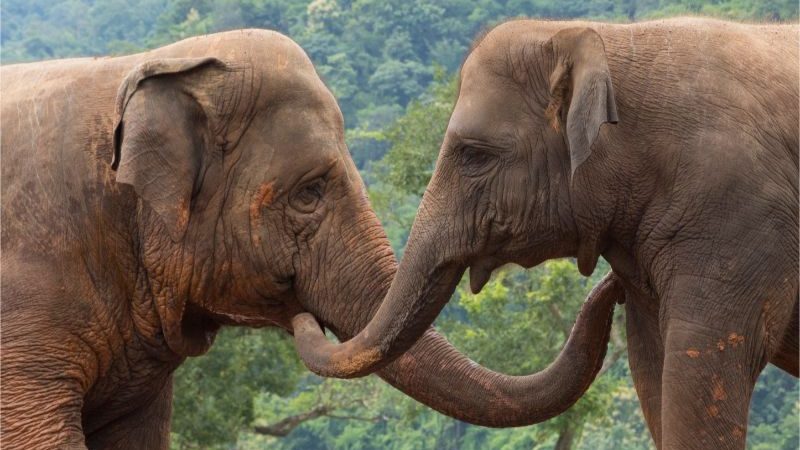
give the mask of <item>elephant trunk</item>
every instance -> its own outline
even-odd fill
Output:
[[[355,378],[370,374],[384,367],[410,348],[428,328],[450,298],[466,268],[455,263],[441,261],[437,250],[427,244],[435,234],[425,224],[433,222],[428,219],[431,203],[430,193],[426,192],[410,235],[402,263],[390,285],[385,297],[370,321],[356,328],[361,331],[349,340],[340,344],[328,341],[314,317],[307,313],[299,314],[292,319],[297,351],[308,369],[320,376],[342,378]],[[347,300],[360,302],[363,308],[377,303],[381,298],[374,296],[380,292],[345,293],[355,296]]]
[[[434,259],[430,255],[444,254],[435,248],[435,233],[426,227],[424,202],[414,226],[404,259],[398,270],[387,241],[373,213],[359,222],[372,231],[358,230],[342,234],[353,260],[360,262],[345,274],[345,280],[335,292],[345,298],[349,313],[336,312],[322,319],[342,341],[353,337],[342,344],[329,343],[314,317],[309,314],[299,314],[293,321],[297,350],[308,367],[319,374],[352,377],[378,370],[381,377],[406,394],[442,413],[474,424],[497,427],[527,425],[545,420],[561,413],[581,397],[600,369],[607,345],[615,301],[621,298],[622,292],[616,277],[611,273],[592,291],[579,314],[565,346],[555,361],[543,371],[529,376],[507,376],[484,368],[468,359],[429,326],[450,297],[463,272],[462,266]]]
[[[340,344],[333,343],[327,340],[314,317],[307,313],[296,315],[292,321],[297,351],[308,368],[321,376],[343,378],[354,378],[372,373],[384,367],[410,348],[432,323],[451,296],[464,270],[456,264],[438,264],[426,251],[413,244],[423,242],[417,235],[421,233],[421,228],[414,225],[405,256],[396,275],[391,282],[388,292],[369,323],[358,327],[361,331],[351,339]],[[369,291],[356,294],[370,299],[353,298],[349,301],[357,301],[365,308],[376,303],[381,292]],[[347,337],[348,333],[338,333],[340,338]],[[389,280],[395,273],[387,274]]]
[[[475,363],[455,349],[444,337],[429,328],[411,349],[378,373],[382,378],[408,395],[442,413],[457,419],[477,425],[493,427],[523,426],[538,423],[559,415],[575,403],[590,386],[602,365],[608,343],[614,305],[624,294],[616,276],[611,272],[591,292],[580,312],[564,347],[555,361],[543,371],[528,376],[509,376],[489,370]]]
[[[564,347],[553,363],[540,372],[525,376],[510,376],[489,370],[472,361],[456,349],[431,327],[426,327],[420,339],[405,353],[379,371],[379,376],[401,391],[420,402],[448,416],[477,425],[493,427],[523,426],[542,422],[563,413],[581,397],[591,384],[602,366],[608,343],[615,303],[623,298],[624,293],[615,275],[611,272],[592,290],[580,311]],[[321,353],[322,364],[326,364],[327,346],[337,346],[326,340],[313,316],[304,315],[304,320],[295,322],[295,336],[299,352],[308,366],[309,356],[316,357],[317,352]],[[337,334],[342,339],[354,335],[351,323]],[[392,273],[387,273],[372,280],[384,280],[387,286]],[[364,292],[364,301],[369,302],[370,292]]]

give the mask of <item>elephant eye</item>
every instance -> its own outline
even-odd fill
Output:
[[[490,168],[496,159],[494,155],[488,150],[470,147],[466,147],[461,152],[461,156],[462,166],[466,175],[471,176],[477,176],[482,174]]]
[[[326,182],[324,178],[317,178],[302,186],[294,195],[292,201],[293,206],[300,211],[309,213],[315,211],[324,195]]]

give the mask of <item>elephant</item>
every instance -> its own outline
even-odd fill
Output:
[[[768,361],[798,377],[798,25],[748,25],[693,17],[629,24],[519,20],[503,23],[477,39],[461,68],[458,93],[433,172],[412,227],[404,257],[379,312],[354,339],[340,344],[326,343],[308,312],[294,318],[299,351],[311,370],[330,376],[358,376],[403,352],[447,302],[461,275],[469,268],[470,288],[478,293],[494,269],[509,262],[529,268],[551,258],[574,257],[583,276],[592,274],[601,255],[608,261],[624,290],[629,365],[645,419],[656,446],[661,449],[744,449],[749,403],[755,380]],[[387,319],[380,311],[397,303],[413,315]]]
[[[293,333],[292,317],[309,313],[345,342],[360,331],[379,309],[397,270],[397,262],[344,141],[343,114],[303,50],[289,38],[268,30],[239,30],[188,39],[140,54],[107,58],[84,58],[2,66],[2,85],[2,339],[1,366],[2,447],[12,448],[168,448],[173,371],[186,359],[208,351],[220,326],[279,327]],[[610,315],[622,294],[620,283],[612,274],[591,293],[559,358],[546,370],[528,377],[508,377],[474,364],[428,326],[421,330],[422,338],[400,358],[383,366],[378,374],[405,393],[442,412],[481,424],[504,426],[532,413],[543,419],[559,413],[580,397],[601,365],[611,324]],[[497,385],[529,386],[538,396],[506,397]]]

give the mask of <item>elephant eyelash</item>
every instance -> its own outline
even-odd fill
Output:
[[[292,197],[292,205],[298,210],[305,213],[310,213],[315,211],[325,194],[325,190],[327,183],[326,177],[317,177],[299,188]]]
[[[462,151],[462,159],[466,164],[477,165],[481,165],[487,163],[493,156],[488,152],[480,149],[472,148],[468,147]]]
[[[462,169],[466,176],[475,177],[482,175],[492,168],[498,160],[498,156],[493,150],[480,147],[466,146],[459,151]]]
[[[322,197],[324,190],[324,183],[319,179],[305,186],[301,191],[307,194],[318,198]]]

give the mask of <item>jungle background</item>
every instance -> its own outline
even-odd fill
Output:
[[[77,56],[126,54],[164,45],[187,37],[231,29],[253,27],[277,30],[293,38],[308,52],[322,78],[336,96],[344,114],[349,148],[369,187],[370,198],[400,258],[420,197],[429,178],[455,96],[455,76],[473,37],[483,29],[511,17],[574,18],[627,22],[681,15],[699,15],[749,21],[797,21],[798,0],[195,0],[3,0],[0,4],[1,61],[5,63]],[[355,381],[325,380],[310,374],[299,361],[287,333],[275,330],[224,329],[208,355],[190,359],[177,371],[172,432],[173,449],[480,449],[652,449],[631,381],[626,358],[623,310],[618,308],[603,372],[582,400],[561,417],[536,426],[498,430],[473,426],[445,417],[413,401],[373,376]],[[589,289],[609,268],[604,261],[590,280],[580,276],[572,260],[556,260],[526,271],[511,266],[498,271],[479,295],[471,295],[463,283],[435,325],[468,356],[493,369],[520,375],[544,368],[556,356]],[[752,400],[748,447],[757,450],[798,449],[798,381],[769,365],[760,378]]]

